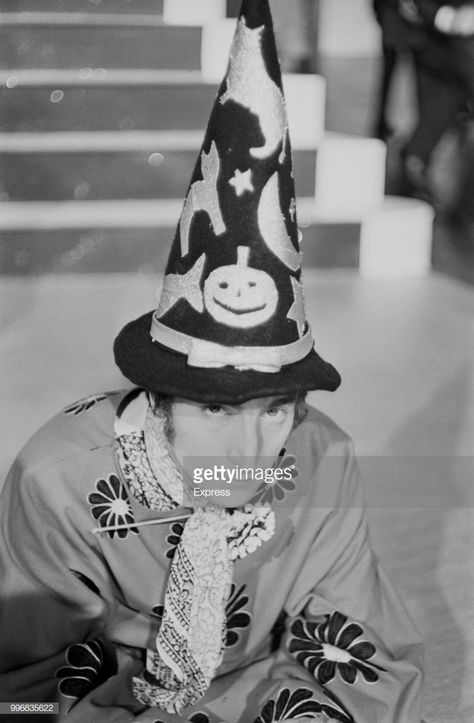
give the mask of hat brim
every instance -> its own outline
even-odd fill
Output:
[[[115,360],[122,373],[136,385],[158,393],[204,403],[240,404],[252,399],[270,396],[291,395],[313,390],[335,391],[342,381],[336,369],[324,360],[312,349],[308,355],[299,361],[282,367],[278,373],[267,373],[250,370],[241,371],[229,366],[218,368],[199,368],[188,365],[186,356],[153,341],[150,335],[150,330],[153,312],[148,312],[125,326],[114,341]]]

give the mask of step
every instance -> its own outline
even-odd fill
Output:
[[[162,16],[165,21],[174,24],[187,24],[199,25],[226,17],[227,11],[227,0],[0,0],[0,12],[7,12],[54,13],[61,12],[91,14],[113,13],[146,14],[157,16]]]
[[[0,71],[1,132],[17,132],[127,130],[199,130],[205,127],[217,92],[218,82],[204,79],[199,71],[139,70],[112,70],[84,68],[80,70],[22,70]],[[291,139],[299,147],[316,148],[323,134],[325,107],[325,82],[321,76],[292,74],[284,76],[284,88],[287,102]]]
[[[226,17],[227,8],[227,4],[226,0],[164,0],[163,7],[163,19],[167,22],[173,24],[190,24],[203,25]]]
[[[142,15],[93,15],[87,16],[66,13],[50,15],[43,13],[35,13],[20,22],[21,14],[0,14],[0,67],[6,69],[51,68],[115,68],[184,69],[199,70],[201,66],[201,53],[202,31],[200,27],[173,26],[164,24],[161,19]]]
[[[230,17],[238,17],[241,5],[241,0],[227,0],[227,15]]]
[[[202,133],[150,133],[144,137],[138,133],[94,134],[30,134],[28,140],[15,133],[13,139],[6,134],[0,134],[0,197],[11,201],[34,200],[48,200],[152,198],[179,198],[185,195],[202,141]],[[294,150],[293,156],[296,188],[299,195],[310,196],[315,194],[316,150]],[[51,135],[58,136],[55,147],[51,142]],[[192,138],[196,142],[190,147]]]
[[[46,12],[93,13],[129,13],[133,14],[142,13],[158,16],[162,15],[166,22],[181,24],[189,24],[198,25],[225,17],[229,0],[69,0],[0,0],[0,12]]]
[[[169,248],[175,230],[172,226],[168,228],[97,229],[40,231],[24,230],[0,232],[0,277],[9,275],[22,276],[47,274],[84,273],[146,272],[163,273],[167,260]],[[310,227],[314,237],[310,253],[305,254],[305,268],[358,268],[358,260],[361,228],[359,223],[342,222],[330,224],[321,222]]]
[[[59,12],[95,14],[110,13],[148,14],[159,16],[163,14],[163,0],[0,0],[0,12],[36,12],[52,13]]]
[[[199,129],[204,127],[216,94],[216,86],[203,81],[199,72],[191,71],[111,71],[86,69],[82,71],[27,71],[25,80],[21,71],[14,71],[6,77],[2,76],[0,131],[7,131],[129,130],[140,129]]]
[[[206,80],[220,83],[227,67],[231,44],[235,30],[235,20],[225,18],[213,20],[198,26],[181,23],[173,25],[167,24],[163,18],[144,15],[64,13],[38,13],[0,13],[0,66],[5,69],[70,68],[168,68],[173,70],[186,69],[201,70]]]
[[[163,271],[182,205],[179,200],[159,201],[95,202],[91,201],[48,203],[3,203],[0,207],[0,238],[1,274],[28,274],[82,272]],[[427,204],[411,199],[387,197],[379,207],[363,213],[358,217],[349,214],[330,217],[314,203],[314,199],[298,199],[298,220],[303,233],[304,263],[306,267],[358,267],[366,276],[377,277],[424,275],[430,267],[433,210]]]
[[[38,133],[0,134],[0,197],[10,201],[47,200],[87,200],[141,198],[179,198],[185,195],[202,139],[202,132],[141,132],[88,133]],[[293,143],[293,154],[296,190],[299,196],[315,196],[319,207],[324,207],[330,215],[337,215],[342,208],[359,210],[381,204],[383,197],[385,162],[385,145],[376,140],[345,137],[327,133],[322,139],[317,150],[300,148]]]

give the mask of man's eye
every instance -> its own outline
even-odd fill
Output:
[[[204,412],[211,416],[221,416],[226,413],[226,410],[221,405],[213,404],[208,404],[210,405],[206,405],[203,409]]]
[[[287,410],[283,407],[278,407],[274,406],[276,407],[271,407],[266,411],[266,415],[272,419],[275,420],[280,420],[284,419],[287,413]]]

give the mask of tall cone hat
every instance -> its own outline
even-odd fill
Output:
[[[158,308],[125,326],[115,341],[115,359],[123,374],[137,385],[161,393],[202,402],[240,403],[258,397],[295,394],[314,389],[335,390],[341,382],[338,372],[317,354],[305,310],[301,270],[300,232],[297,227],[295,194],[288,122],[268,0],[243,0],[233,41],[228,68],[213,107],[202,146],[197,160],[169,256]]]

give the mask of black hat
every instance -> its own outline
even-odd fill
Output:
[[[306,319],[301,272],[300,234],[296,221],[296,206],[288,122],[268,0],[244,0],[232,45],[228,69],[215,102],[169,256],[158,309],[126,325],[114,342],[115,359],[123,374],[139,386],[158,392],[202,402],[240,403],[258,397],[296,393],[316,389],[335,390],[341,382],[338,372],[315,352],[310,328]]]

